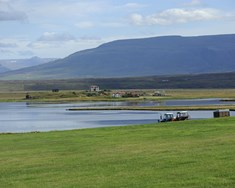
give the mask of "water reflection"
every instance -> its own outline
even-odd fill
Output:
[[[235,101],[223,101],[219,99],[215,98],[212,98],[208,99],[201,99],[181,100],[176,100],[156,101],[139,101],[141,102],[133,101],[129,101],[105,102],[83,102],[75,103],[55,104],[45,104],[47,105],[40,103],[27,103],[28,108],[29,107],[47,108],[56,107],[74,108],[85,107],[107,107],[126,106],[144,106],[148,107],[155,106],[199,106],[218,105],[235,105]]]

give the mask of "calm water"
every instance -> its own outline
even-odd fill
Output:
[[[126,105],[129,103],[118,102],[113,103],[107,102],[85,102],[87,103],[64,104],[38,104],[16,103],[0,103],[0,133],[13,132],[26,132],[41,131],[64,130],[99,127],[114,126],[122,126],[134,124],[139,124],[152,123],[157,122],[157,119],[159,119],[160,113],[163,114],[166,112],[138,111],[65,111],[69,108],[101,106],[121,106]],[[191,119],[206,118],[213,118],[213,111],[190,111]],[[130,103],[132,105],[151,105],[153,106],[155,102],[148,102],[144,103]],[[235,112],[231,112],[231,115],[235,115]]]
[[[137,102],[133,101],[123,102],[84,102],[69,104],[56,104],[56,107],[74,108],[81,107],[100,107],[119,106],[198,106],[217,105],[235,105],[235,101],[226,102],[219,99],[213,99],[202,99],[182,100],[177,100],[157,101],[151,101]],[[40,104],[28,104],[31,106],[35,106],[40,107]],[[51,107],[55,106],[53,105],[55,104],[49,104],[46,106]]]

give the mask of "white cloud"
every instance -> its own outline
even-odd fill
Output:
[[[184,4],[186,6],[199,6],[203,4],[201,1],[202,0],[190,0],[192,1]]]
[[[100,41],[97,37],[97,41],[95,38],[89,37],[81,37],[83,38],[79,38],[75,41],[69,41],[60,43],[58,42],[52,42],[50,43],[37,41],[33,43],[31,43],[28,47],[34,54],[40,57],[64,58],[65,57],[71,54],[81,50],[97,47],[101,42],[101,38]]]
[[[48,1],[43,2],[37,1],[39,2],[34,2],[34,8],[30,8],[29,11],[31,16],[35,18],[35,19],[40,17],[41,18],[43,17],[48,19],[49,17],[50,19],[54,18],[69,19],[67,18],[74,19],[79,17],[79,18],[101,12],[106,9],[105,8],[106,4],[102,3],[103,2],[89,1],[52,1],[46,2]]]
[[[146,7],[148,5],[136,3],[128,3],[123,6],[129,9],[138,9]]]
[[[20,51],[17,53],[21,56],[25,57],[25,56],[29,57],[34,55],[34,53],[33,52],[29,50],[24,50],[26,51]]]
[[[32,49],[47,49],[52,48],[58,45],[52,44],[51,44],[43,42],[35,41],[37,42],[33,42],[29,43],[27,47],[28,47]]]
[[[0,41],[0,48],[14,48],[18,46],[14,43],[1,43]]]
[[[96,23],[88,21],[83,21],[85,22],[80,22],[75,24],[75,26],[79,28],[80,29],[89,29],[93,28],[95,29],[99,27],[114,28],[118,28],[125,27],[127,24],[123,22],[119,21],[120,22],[116,21],[110,22],[109,21],[103,22],[98,22]]]
[[[75,42],[78,40],[73,36],[67,33],[62,33],[49,32],[45,32],[36,40],[38,41],[30,42],[27,46],[27,47],[37,49],[41,49],[46,48],[44,49],[53,48],[60,48],[60,47],[65,45],[66,43]]]
[[[27,47],[29,46],[27,46],[30,41],[24,36],[20,36],[16,37],[4,37],[0,38],[0,50],[1,58],[4,59],[21,58],[22,56],[29,57],[30,57],[35,54]]]
[[[66,33],[60,34],[53,32],[45,32],[38,40],[38,41],[45,42],[57,42],[72,41],[76,40],[76,38],[75,37],[71,35]]]
[[[113,28],[119,28],[126,27],[126,24],[122,22],[106,22],[104,23],[100,23],[101,28],[102,27]]]
[[[80,37],[79,40],[84,41],[94,41],[98,42],[102,40],[101,39],[100,37],[88,36],[82,36],[84,37]]]
[[[94,23],[89,21],[82,21],[84,22],[80,22],[76,24],[75,25],[75,26],[81,29],[86,29],[94,27]]]
[[[24,12],[16,11],[7,11],[9,12],[4,11],[0,11],[0,21],[23,21],[27,19],[27,17],[25,13]]]
[[[133,14],[130,16],[131,22],[135,25],[168,25],[178,23],[185,23],[197,21],[202,21],[217,20],[226,18],[227,16],[226,14],[219,10],[210,8],[202,9],[184,9],[177,8],[173,9],[169,9],[153,15],[144,16],[140,14]]]
[[[3,54],[13,54],[13,52],[9,50],[4,50],[0,49],[0,53]]]
[[[13,3],[9,0],[1,0],[0,3],[0,21],[25,21],[27,18],[27,16],[25,12],[17,10],[13,7]]]
[[[131,22],[135,25],[144,25],[145,23],[145,19],[143,15],[139,14],[133,14],[130,16]]]

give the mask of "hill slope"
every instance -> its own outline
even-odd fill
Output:
[[[0,73],[6,72],[10,70],[9,69],[0,64]]]
[[[123,40],[116,41],[104,44],[96,48],[75,53],[63,59],[57,60],[51,63],[41,65],[12,72],[3,75],[3,79],[54,79],[62,78],[113,77],[129,77],[140,76],[161,75],[194,74],[235,71],[235,35],[216,35],[214,36],[184,37],[178,36],[154,37],[155,38]]]
[[[41,58],[34,56],[36,57],[34,57],[27,59],[10,59],[0,60],[0,64],[7,68],[7,69],[11,70],[15,70],[24,68],[38,65],[50,62],[50,61],[54,61],[56,59],[54,58]]]
[[[98,85],[102,90],[111,89],[111,90],[116,89],[180,89],[184,88],[185,89],[220,88],[224,88],[226,89],[231,88],[235,88],[235,71],[230,73],[203,74],[195,75],[187,75],[165,76],[156,76],[140,77],[118,78],[83,78],[71,79],[49,80],[0,80],[0,92],[17,91],[34,91],[51,90],[55,88],[62,90],[88,90],[91,85]],[[229,92],[225,95],[229,98]]]

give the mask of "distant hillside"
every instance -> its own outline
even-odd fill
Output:
[[[50,62],[50,61],[54,61],[56,59],[54,58],[47,58],[31,57],[33,58],[25,59],[10,59],[0,60],[0,64],[7,68],[7,69],[11,70],[15,70],[24,68],[38,65]]]
[[[141,39],[121,40],[104,44],[96,48],[75,53],[63,59],[57,60],[53,62],[8,73],[2,75],[2,79],[56,79],[79,78],[97,78],[120,77],[135,77],[157,75],[171,75],[186,74],[219,73],[235,71],[235,34],[225,35],[204,36],[192,37],[170,36]]]
[[[91,85],[98,85],[102,90],[109,89],[173,89],[173,88],[177,89],[181,88],[188,89],[216,88],[235,88],[235,72],[230,72],[232,73],[208,74],[191,75],[163,76],[135,77],[123,78],[92,78],[86,79],[82,78],[78,79],[52,80],[41,80],[9,81],[0,81],[0,91],[23,91],[46,90],[51,90],[56,88],[62,90],[88,90]]]
[[[10,70],[9,69],[5,67],[0,64],[0,73],[6,72]]]

